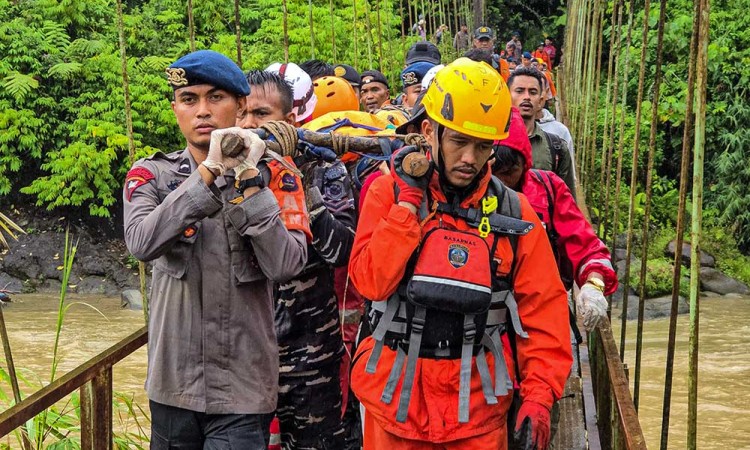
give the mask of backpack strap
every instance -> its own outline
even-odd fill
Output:
[[[406,423],[408,408],[410,401],[415,375],[417,362],[424,328],[426,319],[426,308],[420,306],[416,306],[412,320],[411,327],[411,332],[409,338],[409,347],[407,356],[406,367],[403,379],[396,420],[401,423]],[[395,371],[396,376],[400,375],[400,366],[396,373],[396,363],[390,375],[393,376]],[[469,364],[471,361],[471,356],[469,356]],[[460,410],[459,413],[459,422],[461,422],[460,417]],[[467,416],[468,414],[468,404],[467,406]]]
[[[565,149],[566,144],[564,142],[560,137],[555,134],[546,132],[542,130],[546,137],[549,149],[551,161],[552,161],[552,171],[556,173],[558,172],[560,160],[562,158],[561,154]]]
[[[528,339],[528,334],[523,330],[516,301],[512,291],[514,274],[517,261],[517,249],[519,236],[511,234],[508,238],[513,252],[513,259],[510,272],[504,281],[500,279],[500,283],[506,282],[507,290],[493,293],[493,303],[504,304],[507,309],[506,314],[511,318],[511,327],[503,326],[508,335],[514,364],[516,381],[520,382],[521,378],[519,362],[517,356],[516,335]],[[507,371],[500,338],[499,326],[495,333],[485,333],[483,340],[490,343],[495,342],[494,346],[497,350],[493,352],[496,362],[496,377],[495,392],[501,392],[497,395],[503,395],[513,388],[513,384]],[[502,214],[520,218],[522,215],[520,199],[517,193],[503,185],[499,179],[493,176],[491,180],[490,189],[501,199],[499,209]],[[497,360],[502,362],[503,369],[498,371]],[[492,350],[493,346],[487,346]]]
[[[532,173],[537,180],[542,183],[546,192],[548,200],[548,208],[549,222],[547,225],[547,232],[556,261],[560,264],[561,260],[558,247],[558,240],[559,236],[554,226],[554,208],[556,193],[555,187],[548,173],[536,169],[532,169]],[[583,340],[580,330],[577,325],[576,317],[570,306],[569,309],[569,323],[577,344],[581,344]]]
[[[548,214],[547,233],[550,238],[553,250],[555,254],[556,260],[559,260],[557,246],[558,235],[554,226],[554,208],[556,193],[555,188],[548,174],[536,169],[532,169],[532,174],[543,186],[547,195],[548,205]]]

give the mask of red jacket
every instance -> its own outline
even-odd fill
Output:
[[[596,235],[591,225],[580,210],[563,180],[551,171],[537,171],[541,176],[541,181],[531,172],[532,151],[524,123],[517,109],[513,108],[509,136],[498,143],[519,152],[524,156],[526,164],[525,172],[522,178],[520,191],[528,198],[529,202],[548,230],[552,224],[558,236],[557,245],[559,260],[559,267],[564,276],[566,271],[570,271],[576,284],[582,286],[586,281],[589,274],[593,271],[600,273],[604,277],[605,287],[605,294],[609,295],[617,289],[617,277],[612,267],[610,252],[603,242]],[[551,209],[553,216],[550,222],[549,198],[544,184],[548,181],[553,205]]]

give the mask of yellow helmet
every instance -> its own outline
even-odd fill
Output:
[[[507,138],[512,104],[509,89],[500,74],[488,64],[462,57],[442,69],[436,74],[423,99],[422,103],[428,116],[443,126],[467,135],[482,139],[500,140]]]

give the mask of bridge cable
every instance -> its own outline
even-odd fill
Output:
[[[602,156],[600,176],[600,189],[604,187],[604,194],[599,193],[599,203],[604,195],[607,199],[604,204],[603,214],[599,215],[599,225],[600,235],[605,240],[607,235],[607,223],[609,207],[608,201],[609,197],[611,174],[611,164],[614,142],[614,136],[612,132],[611,142],[609,136],[610,120],[614,123],[614,118],[616,113],[617,97],[618,90],[617,85],[619,74],[618,70],[620,42],[622,38],[622,20],[624,5],[623,0],[619,0],[613,7],[613,13],[610,32],[609,61],[607,80],[607,96],[605,102],[605,112],[603,128],[604,134],[602,141]],[[607,311],[608,318],[611,320],[612,301],[610,296]],[[616,261],[616,255],[612,246],[611,262],[614,268]],[[611,120],[609,116],[610,106],[610,96],[612,100],[612,109]],[[611,83],[614,76],[616,83]]]
[[[707,59],[707,50],[709,38],[709,20],[710,0],[701,0],[699,34],[696,62],[696,91],[697,108],[695,118],[695,124],[693,158],[693,182],[691,243],[690,292],[690,322],[688,371],[688,421],[687,450],[695,450],[697,446],[697,405],[698,371],[699,323],[699,293],[700,245],[702,222],[703,180],[705,135],[706,125]]]
[[[598,40],[596,49],[595,64],[593,84],[589,86],[594,90],[593,109],[591,116],[593,129],[591,133],[587,132],[589,161],[589,166],[586,172],[586,179],[585,190],[587,198],[591,195],[594,184],[592,177],[595,169],[598,128],[599,101],[601,88],[601,71],[603,43],[603,29],[605,18],[606,2],[600,9],[597,31]]]
[[[640,394],[641,356],[642,358],[644,309],[646,294],[646,277],[648,254],[650,217],[653,177],[653,168],[655,156],[659,113],[660,87],[662,80],[663,45],[664,35],[664,26],[666,10],[666,0],[660,0],[660,6],[657,39],[656,59],[651,108],[651,119],[649,139],[649,146],[646,175],[644,214],[642,228],[642,244],[639,286],[639,294],[638,317],[636,337],[635,371],[634,376],[634,391],[633,398],[636,411],[638,410]]]
[[[690,40],[686,101],[686,107],[683,134],[680,173],[679,200],[677,220],[675,231],[676,235],[675,255],[673,264],[672,292],[665,373],[660,450],[667,450],[671,407],[671,400],[676,340],[676,333],[682,262],[682,250],[684,239],[688,176],[688,170],[691,159],[691,146],[693,138],[695,70],[697,53],[700,18],[700,1],[694,2],[692,35]]]
[[[621,104],[618,131],[618,140],[617,157],[616,176],[614,198],[613,228],[611,237],[612,241],[611,248],[615,249],[617,245],[617,239],[619,228],[620,202],[620,197],[622,182],[622,172],[625,135],[624,131],[627,106],[627,91],[630,68],[629,60],[630,58],[630,51],[634,21],[635,0],[630,0],[628,6],[629,6],[628,17],[628,30],[625,49],[625,59],[622,89],[620,96]],[[625,336],[627,321],[627,313],[621,314],[620,359],[624,361]],[[622,311],[626,312],[628,307],[629,293],[628,289],[623,289],[622,307]]]

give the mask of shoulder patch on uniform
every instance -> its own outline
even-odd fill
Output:
[[[229,203],[236,205],[240,204],[244,199],[244,196],[240,195],[230,200]]]
[[[129,202],[136,189],[154,179],[155,177],[151,171],[144,167],[137,167],[132,169],[126,174],[125,187],[126,198]]]
[[[288,192],[296,192],[299,188],[298,184],[297,179],[292,172],[288,170],[284,170],[279,176],[279,180],[278,187],[282,190]]]
[[[197,228],[195,225],[191,225],[183,231],[183,235],[185,238],[189,238],[193,237],[196,233],[197,232]]]

